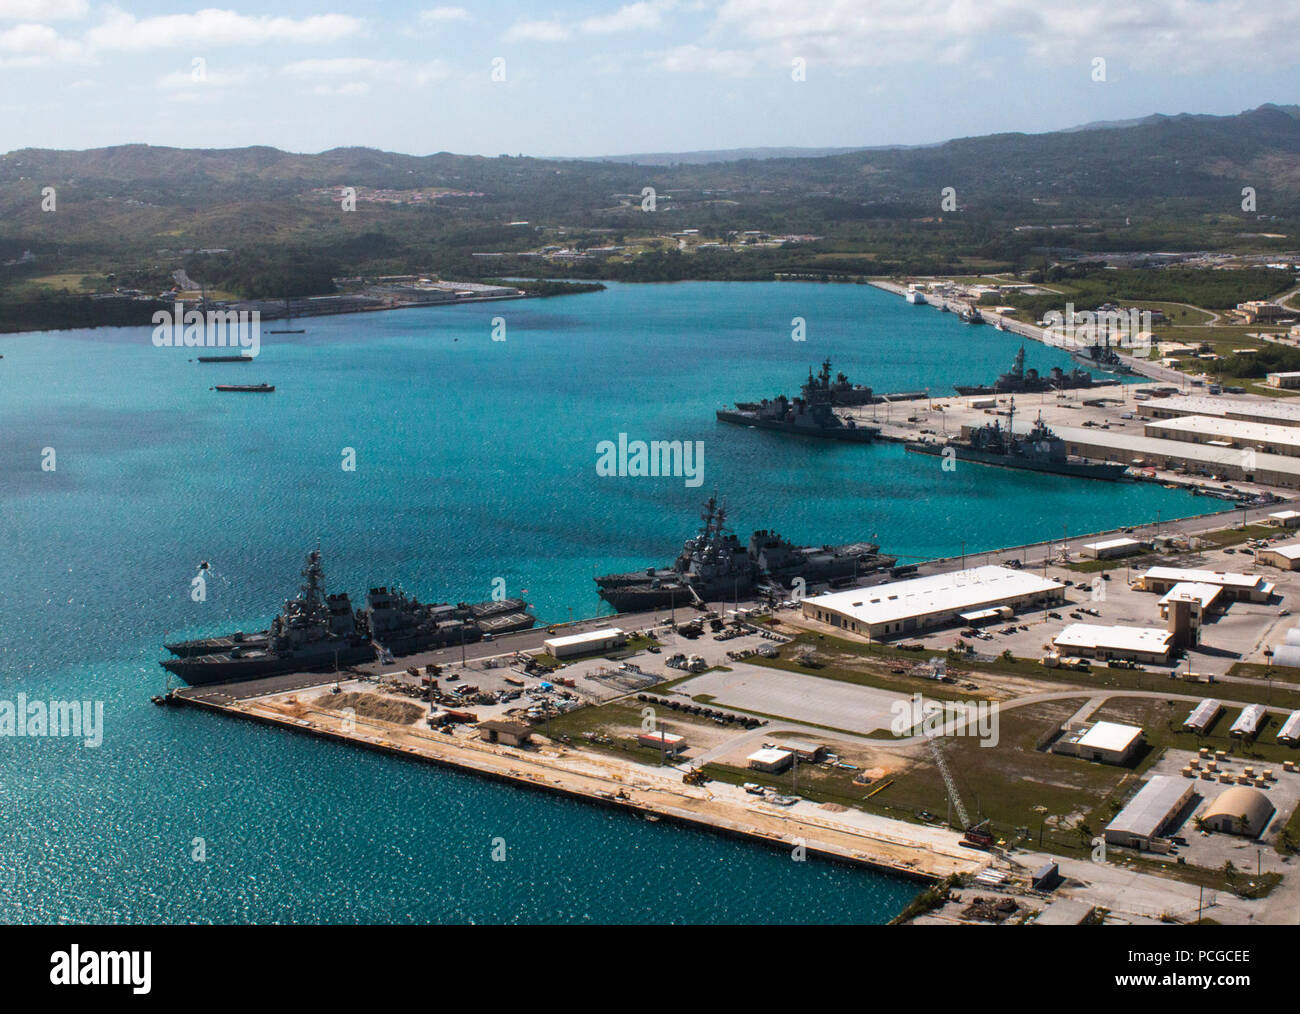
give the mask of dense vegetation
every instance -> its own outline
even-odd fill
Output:
[[[854,151],[819,157],[770,158],[669,165],[439,154],[419,157],[349,147],[305,156],[262,147],[195,151],[132,145],[81,152],[21,150],[0,157],[0,291],[12,302],[30,302],[50,278],[75,279],[68,291],[85,291],[82,276],[155,293],[165,290],[178,267],[210,288],[247,296],[305,295],[331,291],[330,277],[422,273],[469,279],[503,276],[669,281],[688,278],[765,279],[782,272],[816,277],[1042,270],[1084,251],[1194,250],[1263,251],[1293,249],[1300,210],[1300,116],[1294,107],[1265,106],[1236,116],[1152,117],[1135,125],[1039,135],[1010,134],[959,140],[927,148]],[[1191,293],[1200,280],[1160,278],[1153,290],[1135,271],[1122,298],[1181,298],[1212,307],[1235,302],[1236,280]],[[517,256],[546,245],[576,250],[626,245],[627,254],[557,261]],[[689,228],[721,245],[710,250],[681,253],[672,234]],[[753,232],[818,237],[773,248],[745,240]],[[41,211],[41,188],[56,187],[57,211]],[[1242,210],[1242,185],[1255,187],[1258,211]],[[342,187],[357,188],[355,211],[342,209]],[[655,210],[641,210],[645,187],[655,188]],[[955,191],[956,210],[940,206],[945,187]]]
[[[1212,310],[1230,309],[1245,301],[1272,297],[1292,287],[1295,275],[1291,271],[1263,268],[1228,270],[1171,268],[1153,270],[1100,268],[1094,265],[1056,266],[1026,275],[1028,281],[1045,283],[1067,294],[991,296],[988,302],[1005,302],[1040,318],[1049,311],[1062,309],[1065,301],[1072,301],[1079,310],[1092,308],[1105,301],[1186,303]]]

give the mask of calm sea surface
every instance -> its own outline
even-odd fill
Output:
[[[783,854],[213,716],[154,708],[163,637],[263,626],[296,587],[303,554],[320,540],[329,588],[361,596],[370,584],[397,583],[426,599],[484,600],[498,576],[547,620],[595,613],[594,574],[669,561],[696,524],[700,500],[716,489],[740,534],[768,526],[800,542],[842,542],[873,537],[904,559],[987,549],[1118,525],[1196,513],[1204,502],[1154,485],[1096,483],[961,464],[954,474],[895,445],[824,445],[716,423],[712,411],[726,403],[789,392],[827,355],[855,381],[886,392],[990,380],[1009,366],[1020,340],[860,285],[686,283],[661,286],[613,285],[602,294],[308,319],[304,336],[263,335],[263,355],[251,366],[197,366],[190,350],[153,348],[148,327],[0,336],[0,698],[103,700],[105,740],[97,750],[54,739],[0,739],[0,919],[14,921],[482,921],[868,922],[889,919],[916,890],[912,883],[814,862],[794,863]],[[703,441],[704,480],[598,477],[596,443],[627,438]],[[215,394],[216,382],[272,382],[274,395]],[[1064,354],[1028,343],[1029,366],[1072,365]],[[201,560],[211,563],[206,602],[192,602],[188,590]],[[507,840],[508,861],[490,862],[493,837]],[[807,320],[807,341],[790,340],[794,316]],[[493,317],[505,318],[506,341],[492,342]],[[341,468],[345,447],[356,451],[356,471]],[[55,470],[42,470],[43,449],[54,448]]]

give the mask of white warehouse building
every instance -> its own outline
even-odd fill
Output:
[[[1004,608],[1017,612],[1026,609],[1043,609],[1063,602],[1065,589],[1062,583],[1010,568],[988,565],[966,570],[950,572],[869,587],[852,589],[804,599],[802,607],[803,616],[873,638],[900,636],[961,622],[976,622],[989,611]]]
[[[1158,775],[1153,777],[1142,787],[1105,828],[1104,837],[1108,844],[1142,850],[1167,851],[1169,843],[1159,837],[1183,811],[1194,794],[1195,784],[1172,776]]]
[[[588,632],[551,638],[544,641],[545,648],[556,660],[613,649],[623,646],[626,642],[626,633],[619,628],[611,627]]]
[[[1168,663],[1172,646],[1173,634],[1166,629],[1125,626],[1114,626],[1074,623],[1064,628],[1053,640],[1054,647],[1061,653],[1106,660],[1115,659],[1151,663]]]

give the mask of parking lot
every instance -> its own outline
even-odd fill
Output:
[[[860,734],[868,734],[880,729],[889,730],[893,721],[895,703],[907,706],[908,728],[920,718],[911,696],[844,682],[742,663],[731,663],[731,670],[705,673],[677,686],[676,690],[691,697],[710,696],[717,705]]]

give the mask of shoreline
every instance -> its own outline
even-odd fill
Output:
[[[483,295],[440,301],[407,301],[375,306],[319,306],[295,309],[293,320],[317,317],[335,317],[370,314],[401,310],[443,307],[479,303],[555,298],[562,296],[590,294],[601,289],[584,289],[567,292],[546,293],[521,291],[516,294]],[[154,327],[151,320],[143,320],[138,323],[84,323],[12,330],[0,330],[0,338],[84,330],[146,328]],[[242,300],[221,301],[220,310],[236,307],[241,303],[264,302],[264,300]],[[170,308],[175,303],[165,303],[160,300],[140,301],[152,308]],[[284,322],[287,318],[281,315],[262,317],[265,324]],[[68,299],[91,299],[93,294],[67,294]],[[221,347],[217,346],[194,346],[194,348]],[[299,297],[304,300],[323,297]],[[603,287],[605,282],[592,283]]]
[[[602,779],[577,764],[606,759],[563,748],[554,754],[506,747],[477,748],[461,737],[425,733],[417,727],[387,731],[427,740],[426,749],[362,733],[361,726],[374,720],[357,719],[355,734],[317,722],[276,715],[255,701],[224,704],[180,691],[172,693],[173,703],[305,734],[327,741],[457,771],[514,787],[534,790],[696,830],[706,831],[788,852],[801,844],[806,853],[824,861],[908,880],[921,889],[955,872],[975,873],[992,862],[992,854],[971,850],[968,858],[955,843],[960,836],[952,831],[952,852],[941,852],[924,842],[905,838],[908,825],[897,821],[898,837],[875,836],[822,818],[826,826],[818,827],[811,815],[752,810],[756,818],[747,821],[729,805],[709,806],[717,798],[706,788],[648,784],[648,774],[629,765],[623,779],[610,777],[608,790],[593,787]],[[568,765],[552,763],[566,757],[578,763]],[[677,807],[662,797],[681,796]],[[911,860],[897,858],[907,852],[917,856]],[[679,775],[678,768],[665,769]]]
[[[449,735],[425,728],[423,723],[399,725],[356,716],[348,729],[341,715],[308,702],[331,684],[367,693],[376,691],[371,681],[410,665],[455,662],[460,650],[450,648],[399,659],[389,666],[369,665],[348,674],[286,674],[240,683],[180,687],[169,691],[167,703],[313,736],[319,739],[481,776],[512,787],[538,790],[580,801],[789,851],[798,844],[820,859],[931,884],[955,873],[975,874],[995,861],[996,854],[961,847],[960,833],[875,815],[821,811],[819,804],[806,799],[787,809],[759,808],[737,786],[720,781],[694,787],[681,783],[682,766],[654,767],[544,738],[543,725],[533,729],[543,744],[522,749],[481,743],[473,725],[463,726],[464,734]],[[1048,559],[1061,549],[1061,541],[1049,541],[931,559],[920,564],[920,573],[931,573],[976,565],[978,557],[1015,553],[1033,568],[1036,555]],[[466,654],[470,664],[523,651],[544,636],[545,625],[502,635]],[[1160,528],[1217,529],[1236,509],[1161,522]],[[557,630],[617,622],[627,627],[650,621],[650,614],[614,614],[553,625]],[[1066,543],[1076,550],[1079,542],[1122,531],[1072,534]]]

